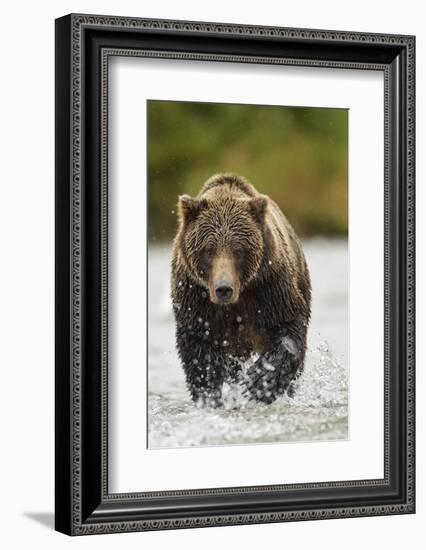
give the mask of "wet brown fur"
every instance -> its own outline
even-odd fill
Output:
[[[188,388],[194,400],[220,404],[222,383],[240,370],[238,366],[255,352],[260,355],[256,373],[264,367],[267,378],[271,363],[277,378],[263,395],[255,374],[249,372],[247,390],[252,397],[269,403],[286,390],[302,370],[306,348],[306,336],[310,315],[311,290],[309,273],[300,243],[291,225],[273,200],[259,193],[246,179],[230,174],[212,176],[204,185],[196,198],[183,195],[179,200],[179,225],[173,248],[171,290],[175,316],[177,348],[186,374]],[[218,304],[213,290],[218,277],[227,277],[235,287],[232,303],[225,305]],[[260,380],[263,388],[266,380]]]

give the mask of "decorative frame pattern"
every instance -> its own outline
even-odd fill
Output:
[[[56,474],[56,529],[74,535],[160,529],[377,515],[414,512],[414,225],[415,37],[298,29],[84,15],[70,15],[56,21],[57,115],[56,153],[57,237]],[[385,341],[385,474],[383,480],[375,480],[149,493],[109,494],[107,470],[107,416],[108,382],[107,374],[108,268],[108,169],[107,134],[108,112],[108,58],[116,55],[199,60],[310,66],[383,71],[385,80]],[[372,503],[364,496],[363,505],[342,504],[336,497],[336,505],[313,504],[307,496],[305,510],[275,503],[273,510],[259,504],[250,511],[207,514],[194,512],[177,517],[172,511],[155,516],[141,505],[139,511],[133,512],[144,499],[168,499],[188,497],[195,507],[197,499],[233,495],[243,502],[244,496],[266,492],[292,495],[323,490],[337,494],[345,490],[359,491],[384,490]],[[301,45],[299,55],[266,55],[251,53],[216,52],[175,49],[172,42],[180,37],[201,45],[203,38],[214,38],[216,47],[226,36],[240,48],[257,40],[263,45]],[[96,291],[95,318],[95,350],[87,353],[93,339],[87,331],[91,284]],[[150,44],[136,48],[122,42],[133,42],[139,37],[148,42],[155,37],[165,37],[169,42],[159,50]],[[97,190],[92,192],[100,207],[92,214],[87,211],[89,186],[99,182]],[[95,146],[99,136],[98,166],[89,164],[87,149]],[[95,383],[88,382],[87,370],[93,359],[99,359]],[[88,405],[88,396],[97,391],[100,396],[93,407]],[[404,412],[400,426],[395,417],[396,400],[400,411]],[[96,282],[89,283],[93,269],[92,255],[95,255]],[[87,232],[96,232],[100,245],[93,244]],[[403,446],[403,455],[396,457],[396,442]],[[399,336],[398,346],[392,344],[390,332]],[[89,442],[86,434],[95,435],[97,448]],[[96,104],[101,115],[90,122]],[[111,31],[110,35],[100,41],[101,31]],[[99,88],[93,89],[94,77],[99,83]],[[88,428],[89,420],[96,428]]]

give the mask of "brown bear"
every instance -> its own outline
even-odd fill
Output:
[[[243,384],[245,393],[251,399],[269,404],[286,391],[291,395],[294,390],[292,383],[302,370],[305,356],[307,331],[311,309],[311,289],[309,273],[301,245],[292,227],[274,201],[258,192],[245,178],[231,174],[218,174],[206,181],[196,199],[186,195],[179,196],[179,227],[174,242],[172,260],[171,293],[176,324],[176,338],[177,348],[186,377],[187,387],[194,401],[213,406],[222,405],[222,386],[225,381],[234,381]]]

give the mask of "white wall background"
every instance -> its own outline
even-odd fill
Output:
[[[424,537],[423,525],[426,519],[425,490],[425,425],[426,407],[422,395],[426,388],[426,375],[422,367],[425,357],[425,291],[420,282],[426,279],[425,266],[425,172],[424,152],[426,147],[425,129],[426,63],[426,35],[422,5],[419,0],[403,3],[392,0],[344,2],[337,0],[282,2],[267,0],[260,2],[217,0],[213,2],[160,0],[140,2],[101,0],[87,0],[83,3],[57,0],[53,2],[13,2],[5,4],[2,11],[1,50],[0,126],[1,154],[0,234],[2,258],[0,274],[0,355],[2,379],[0,386],[0,518],[0,542],[4,548],[48,547],[135,548],[142,546],[151,549],[174,546],[178,548],[232,548],[234,544],[248,549],[267,544],[276,547],[359,549],[360,544],[395,549],[416,544],[416,540]],[[79,12],[332,29],[413,34],[417,35],[417,131],[418,282],[418,448],[418,515],[220,528],[90,537],[71,539],[53,531],[53,441],[54,247],[54,197],[53,193],[54,121],[54,18],[70,12]]]

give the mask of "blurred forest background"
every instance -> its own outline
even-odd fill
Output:
[[[267,194],[278,203],[300,236],[347,236],[348,222],[348,111],[343,109],[290,107],[163,101],[149,100],[148,105],[148,188],[149,238],[151,242],[168,241],[173,238],[176,228],[177,196],[184,193],[196,196],[205,180],[215,173],[230,172],[244,176],[261,192]]]

